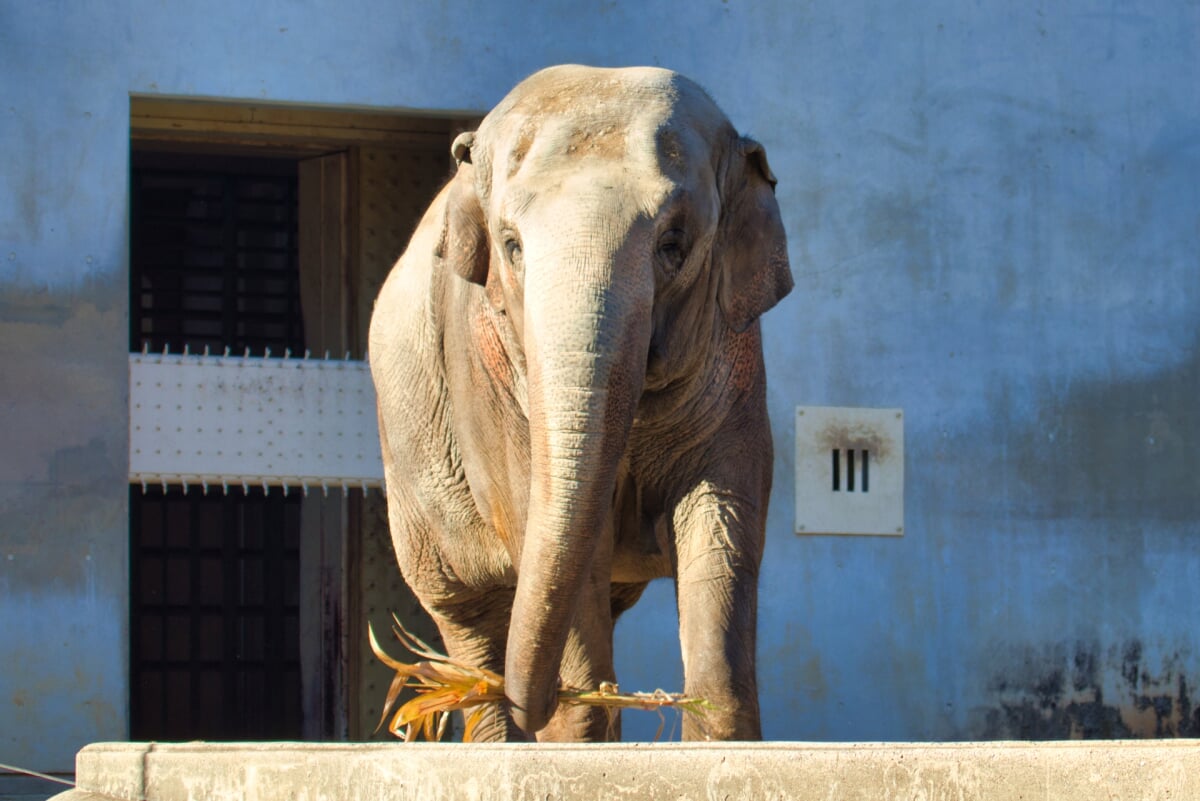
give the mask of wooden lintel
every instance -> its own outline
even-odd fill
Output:
[[[407,115],[228,103],[210,103],[195,101],[176,101],[136,97],[131,99],[131,138],[134,142],[175,144],[209,143],[248,148],[267,146],[290,148],[299,152],[318,153],[358,145],[439,151],[449,147],[451,120],[416,118]]]

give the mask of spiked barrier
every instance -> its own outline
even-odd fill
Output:
[[[367,362],[341,359],[301,357],[272,358],[268,349],[262,357],[232,355],[227,349],[223,355],[138,352],[130,355],[130,483],[203,490],[236,486],[290,491],[370,489],[382,487],[383,475],[375,407],[375,395]]]

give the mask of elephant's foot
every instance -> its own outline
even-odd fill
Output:
[[[569,705],[560,705],[548,724],[537,735],[538,742],[594,742],[617,741],[621,739],[620,715],[618,710],[591,706]]]
[[[730,697],[714,700],[716,694],[710,693],[706,695],[698,695],[713,704],[714,708],[701,715],[683,714],[682,740],[687,741],[757,741],[762,739],[760,718],[757,703],[750,703],[746,700]]]
[[[483,712],[470,733],[472,742],[526,742],[532,740],[513,720],[512,716],[499,704],[488,704],[482,707]],[[469,709],[464,711],[464,720],[469,719],[476,709]]]

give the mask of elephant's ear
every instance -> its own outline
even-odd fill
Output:
[[[486,225],[475,184],[475,168],[472,163],[470,150],[474,137],[473,133],[465,133],[457,137],[452,146],[452,152],[458,164],[457,172],[448,189],[442,233],[434,255],[466,280],[482,285],[486,283],[489,259],[489,250]]]
[[[774,191],[776,180],[767,162],[765,151],[759,143],[747,138],[738,139],[725,177],[720,231],[714,254],[714,263],[721,268],[718,300],[724,320],[734,331],[741,332],[762,314],[778,303],[793,287],[784,229]]]

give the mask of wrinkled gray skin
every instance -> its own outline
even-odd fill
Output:
[[[613,620],[637,600],[649,579],[675,577],[686,692],[707,698],[719,708],[702,722],[684,720],[685,738],[755,739],[761,737],[755,671],[757,582],[773,463],[758,317],[791,290],[792,282],[772,177],[761,145],[740,136],[704,92],[685,77],[660,69],[601,70],[572,66],[543,70],[521,83],[483,121],[478,131],[454,142],[458,173],[434,201],[379,295],[370,331],[371,366],[376,384],[392,537],[403,574],[440,629],[450,657],[504,673],[509,703],[494,705],[475,733],[483,739],[597,740],[619,734],[602,710],[555,706],[557,684],[589,689],[613,680]]]

